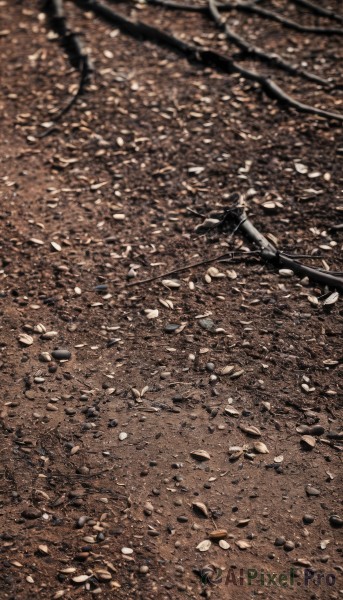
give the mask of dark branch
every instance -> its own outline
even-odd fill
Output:
[[[260,250],[261,257],[275,266],[279,268],[285,267],[302,277],[307,277],[313,281],[322,285],[325,285],[338,291],[343,291],[343,279],[334,275],[329,272],[324,272],[318,269],[306,266],[293,259],[273,246],[255,227],[248,217],[245,210],[242,206],[233,210],[227,211],[227,220],[231,220],[236,227],[238,224],[238,230],[242,231],[244,235],[256,244]]]
[[[309,0],[289,0],[297,5],[302,6],[308,9],[312,12],[320,16],[326,17],[341,23],[343,23],[343,16],[336,13],[335,12],[318,5],[314,3]]]
[[[313,81],[321,85],[330,85],[329,81],[307,71],[297,66],[292,64],[285,60],[279,55],[275,53],[269,53],[251,44],[244,38],[232,30],[222,19],[216,4],[214,0],[209,0],[209,11],[217,25],[224,30],[228,40],[242,50],[244,54],[253,58],[256,58],[269,65],[280,69],[292,75],[300,76],[308,80]]]
[[[283,27],[297,31],[301,33],[311,33],[321,35],[343,35],[343,29],[338,28],[318,27],[306,26],[284,17],[280,14],[257,6],[251,3],[239,2],[236,3],[230,2],[225,3],[225,9],[230,10],[234,9],[240,11],[253,14],[257,14],[261,17],[280,23]]]
[[[320,116],[327,119],[335,119],[343,123],[343,115],[318,108],[299,102],[287,94],[272,80],[260,74],[240,66],[232,60],[214,51],[197,47],[175,37],[155,27],[139,22],[135,22],[117,13],[103,3],[96,0],[83,0],[82,5],[80,0],[75,0],[75,2],[81,5],[83,9],[91,10],[104,19],[114,24],[124,32],[138,39],[142,38],[167,47],[183,55],[189,60],[193,60],[204,65],[216,68],[226,73],[238,73],[245,79],[258,83],[263,90],[269,97],[278,101],[288,107],[293,108],[300,112]]]
[[[58,34],[63,45],[68,55],[71,64],[80,71],[80,79],[78,88],[75,94],[63,109],[56,115],[51,118],[55,121],[58,120],[70,110],[75,103],[77,99],[82,93],[87,82],[88,82],[93,69],[88,55],[85,51],[79,35],[69,29],[64,10],[63,0],[47,0],[45,7],[51,26]]]
[[[292,20],[287,18],[276,12],[256,6],[256,2],[226,2],[224,3],[215,3],[218,10],[225,12],[235,10],[252,14],[256,14],[263,18],[269,19],[279,23],[285,27],[303,33],[310,33],[322,35],[343,35],[343,30],[339,28],[305,26]],[[169,0],[145,0],[147,4],[155,5],[174,10],[202,13],[208,13],[209,9],[207,5],[195,5],[183,4]],[[111,0],[119,3],[122,0]]]

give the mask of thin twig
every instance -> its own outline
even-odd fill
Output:
[[[133,282],[127,284],[127,287],[130,287],[147,283],[191,269],[200,266],[212,263],[224,258],[231,258],[232,260],[236,260],[247,256],[260,254],[260,251],[243,252],[239,255],[236,255],[232,252],[228,252],[209,259],[206,259],[195,263],[189,264],[155,276],[146,279]]]

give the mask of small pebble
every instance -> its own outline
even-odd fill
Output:
[[[65,349],[59,349],[52,351],[52,357],[57,360],[69,360],[71,357],[71,352]]]
[[[303,517],[303,523],[307,525],[313,523],[315,519],[315,517],[309,514],[305,514]]]
[[[329,519],[329,521],[330,525],[334,528],[342,528],[343,526],[343,519],[337,515],[331,515]]]

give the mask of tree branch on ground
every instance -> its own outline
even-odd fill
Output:
[[[70,110],[75,103],[77,99],[82,93],[86,84],[89,80],[91,74],[93,70],[89,55],[85,51],[79,35],[71,30],[68,25],[67,19],[65,15],[63,0],[47,0],[45,6],[45,10],[48,16],[52,29],[58,34],[62,44],[67,52],[71,65],[80,70],[80,79],[78,87],[75,93],[65,107],[56,114],[52,116],[52,120],[56,122]]]
[[[335,119],[343,123],[343,115],[318,108],[298,101],[289,95],[273,80],[261,74],[238,65],[235,61],[222,55],[217,52],[192,45],[180,39],[153,26],[138,21],[134,21],[116,12],[105,4],[97,0],[73,0],[85,10],[90,10],[103,19],[117,26],[121,31],[138,39],[144,39],[167,47],[181,54],[186,58],[227,73],[238,73],[245,79],[258,83],[263,91],[271,98],[290,108],[294,108],[299,112],[316,115],[328,119]]]
[[[292,75],[299,76],[322,85],[330,85],[329,81],[307,71],[286,61],[279,55],[275,53],[268,53],[253,45],[238,34],[234,32],[222,18],[219,12],[217,4],[214,0],[209,0],[209,10],[212,17],[216,24],[225,31],[228,41],[235,45],[247,56],[258,59],[265,63],[278,68]]]
[[[302,277],[307,277],[314,282],[342,292],[343,290],[343,279],[328,271],[328,272],[304,265],[290,257],[291,256],[279,250],[272,244],[267,239],[253,224],[249,218],[242,197],[238,194],[232,194],[230,200],[235,204],[227,209],[220,215],[216,215],[219,221],[218,226],[222,229],[228,224],[232,225],[236,231],[240,231],[259,248],[261,258],[279,269],[286,268],[291,270],[298,275]],[[203,233],[207,228],[205,223],[196,228],[197,233]]]
[[[343,16],[340,15],[329,9],[327,9],[314,3],[309,0],[288,0],[292,2],[297,5],[308,9],[315,14],[324,17],[330,18],[340,23],[343,23]]]
[[[255,2],[226,2],[224,3],[216,3],[217,9],[223,12],[228,12],[235,10],[252,14],[256,14],[261,17],[277,22],[288,29],[292,29],[301,33],[312,33],[320,35],[343,35],[343,30],[339,28],[322,27],[312,26],[306,26],[285,17],[279,13],[257,6]],[[171,0],[145,0],[145,3],[171,9],[192,12],[208,13],[208,6],[204,5],[193,5],[177,3]],[[340,22],[343,22],[343,18],[330,11],[323,10],[325,15],[335,19]],[[111,1],[119,2],[123,0],[113,0]],[[320,9],[320,7],[315,8]]]

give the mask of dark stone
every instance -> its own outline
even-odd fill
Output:
[[[176,331],[180,326],[180,324],[174,324],[170,323],[172,324],[168,324],[164,327],[164,331],[167,333],[172,333]]]
[[[71,352],[65,349],[58,349],[53,351],[52,352],[52,357],[56,359],[57,360],[69,360],[71,357]]]
[[[334,528],[338,529],[343,527],[343,519],[337,515],[331,515],[329,519],[330,525]]]
[[[315,517],[309,514],[305,514],[303,517],[303,523],[307,525],[313,523],[315,519]]]
[[[31,520],[39,518],[42,516],[42,511],[33,507],[29,508],[28,508],[22,511],[21,515],[26,519],[30,519]]]

